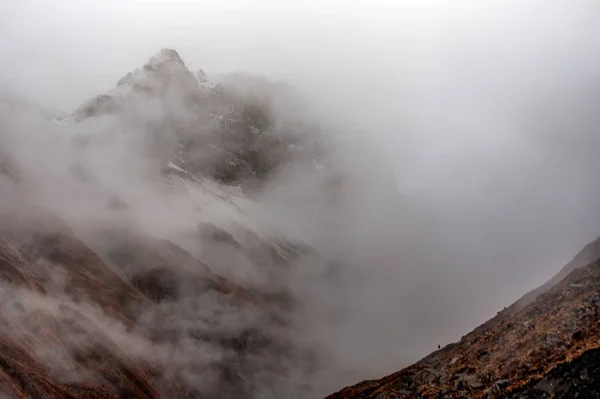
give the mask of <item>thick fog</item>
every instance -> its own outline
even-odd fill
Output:
[[[600,7],[596,1],[354,1],[62,1],[46,2],[0,1],[0,87],[39,104],[69,113],[90,97],[110,90],[125,73],[141,66],[162,47],[176,49],[192,72],[201,68],[211,77],[228,72],[246,71],[289,83],[303,95],[312,115],[337,146],[328,156],[350,182],[341,192],[343,206],[332,205],[321,184],[300,168],[268,181],[264,192],[244,203],[252,223],[305,242],[341,266],[334,283],[311,264],[290,283],[303,302],[304,330],[297,333],[303,346],[314,344],[331,354],[331,363],[322,366],[319,395],[359,380],[390,374],[464,334],[528,291],[547,281],[588,242],[600,236],[600,163],[596,154],[600,144]],[[141,171],[154,165],[141,155],[114,153],[135,147],[135,137],[121,146],[102,147],[89,155],[95,171],[139,209],[137,215],[148,232],[173,238],[197,222],[193,205],[174,196],[171,208],[163,209],[154,187],[139,182]],[[57,182],[69,151],[34,120],[4,120],[5,142],[15,143],[13,155],[33,168],[42,169],[35,192],[48,196],[52,207],[76,221],[82,218],[106,221],[104,213],[91,216],[96,191],[84,191],[77,202],[69,195],[78,183]],[[261,279],[233,265],[222,273],[255,284]],[[22,129],[39,131],[24,138],[18,134]],[[214,219],[226,211],[215,205]],[[294,115],[293,106],[280,112]],[[195,253],[184,240],[178,243]]]

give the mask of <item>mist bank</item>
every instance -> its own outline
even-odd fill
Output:
[[[97,18],[58,7],[47,20],[21,8],[19,17],[30,22],[7,49],[11,63],[3,80],[48,106],[75,110],[62,114],[10,98],[1,115],[2,175],[0,182],[2,210],[40,208],[59,216],[96,252],[107,251],[101,232],[126,229],[154,239],[168,239],[229,280],[249,289],[293,298],[291,343],[319,355],[309,378],[315,393],[325,394],[357,380],[376,377],[409,364],[444,343],[455,340],[524,293],[548,280],[585,244],[600,235],[597,218],[600,188],[594,179],[599,166],[595,156],[600,61],[595,6],[585,2],[464,4],[404,6],[386,12],[353,8],[328,14],[309,8],[295,12],[279,10],[273,19],[266,3],[246,15],[243,7],[210,12],[227,21],[210,39],[187,23],[198,14],[178,11],[145,14],[129,4],[118,18],[131,22],[135,13],[141,27],[130,35],[111,29],[106,38],[92,37],[99,47],[75,43],[60,29],[47,38],[63,44],[52,55],[33,45],[29,57],[20,56],[16,44],[31,43],[42,33],[34,27],[40,17],[50,26],[75,18],[80,26]],[[146,60],[167,42],[180,43],[178,60],[164,71]],[[304,254],[281,265],[270,255],[291,243]],[[224,243],[206,238],[199,226],[210,224],[232,236]],[[77,67],[68,79],[59,67],[41,70],[39,65],[62,65],[61,56]],[[262,72],[271,79],[240,73],[216,74],[239,69]],[[119,35],[121,46],[108,46],[108,37]],[[315,30],[298,28],[313,20]],[[177,22],[181,29],[169,31],[167,25]],[[246,140],[257,129],[260,140]]]

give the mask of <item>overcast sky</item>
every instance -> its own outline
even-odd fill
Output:
[[[180,1],[0,0],[0,85],[47,106],[69,111],[87,98],[112,88],[121,76],[140,66],[163,46],[176,49],[192,71],[202,67],[208,74],[244,70],[291,82],[324,108],[334,121],[361,135],[382,152],[394,168],[400,189],[428,200],[432,212],[448,227],[449,245],[463,249],[461,257],[471,270],[481,274],[482,285],[477,294],[489,297],[477,318],[484,320],[492,309],[511,303],[516,297],[549,278],[587,242],[600,235],[599,123],[600,85],[600,3],[595,0],[543,1],[404,1],[228,0]]]

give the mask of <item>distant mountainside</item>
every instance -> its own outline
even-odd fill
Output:
[[[144,67],[124,76],[113,90],[89,100],[69,115],[60,115],[8,94],[0,98],[2,121],[0,133],[0,296],[0,396],[14,398],[260,398],[290,390],[300,399],[313,389],[308,382],[318,358],[311,347],[304,348],[293,336],[293,321],[288,310],[298,305],[285,284],[286,275],[300,258],[315,255],[311,246],[253,226],[239,204],[249,201],[243,191],[259,191],[267,176],[282,172],[291,162],[304,164],[315,173],[322,173],[317,140],[310,142],[312,128],[298,101],[294,116],[271,111],[296,99],[288,87],[260,78],[239,74],[211,84],[201,71],[193,75],[174,50],[164,49],[148,61]],[[232,259],[247,269],[234,270],[242,283],[214,272],[215,261],[225,264]],[[202,260],[168,238],[167,226],[175,226],[180,239],[202,254]],[[248,268],[256,271],[258,282],[242,278]],[[157,219],[150,230],[147,219]]]
[[[554,277],[545,284],[527,294],[457,342],[444,347],[405,369],[378,380],[365,381],[330,395],[328,399],[362,398],[367,399],[422,398],[557,398],[600,397],[600,238],[590,243]]]

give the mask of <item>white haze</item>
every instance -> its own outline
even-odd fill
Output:
[[[309,242],[345,267],[336,285],[321,280],[318,269],[307,267],[315,276],[300,275],[295,288],[304,300],[307,326],[300,340],[315,341],[333,355],[331,363],[324,367],[319,395],[361,379],[378,377],[397,370],[436,348],[459,338],[524,293],[547,280],[585,244],[600,235],[600,162],[597,158],[600,92],[600,6],[594,1],[458,1],[370,2],[180,1],[44,1],[0,2],[0,84],[47,107],[71,111],[86,99],[113,87],[116,81],[165,46],[176,49],[192,71],[202,68],[209,74],[242,70],[293,83],[311,103],[326,130],[342,143],[336,155],[341,169],[355,181],[345,192],[345,207],[333,210],[325,205],[320,186],[298,170],[296,177],[273,181],[263,197],[250,205],[255,224],[268,225]],[[152,194],[155,187],[135,186],[144,159],[131,159],[123,170],[104,157],[127,158],[112,151],[96,153],[97,169],[113,187],[128,190],[148,231],[173,236],[177,229],[192,228],[194,208],[183,200],[166,210]],[[24,152],[16,154],[32,168],[42,170],[38,189],[54,201],[54,207],[75,219],[89,212],[95,192],[86,192],[80,203],[67,196],[68,181],[54,186],[65,165],[57,163],[67,159],[64,146],[50,139],[45,127],[29,138],[12,137]],[[19,129],[36,130],[35,121],[17,121]],[[393,195],[397,189],[408,198],[400,204]],[[120,175],[121,170],[133,171],[131,176]]]

